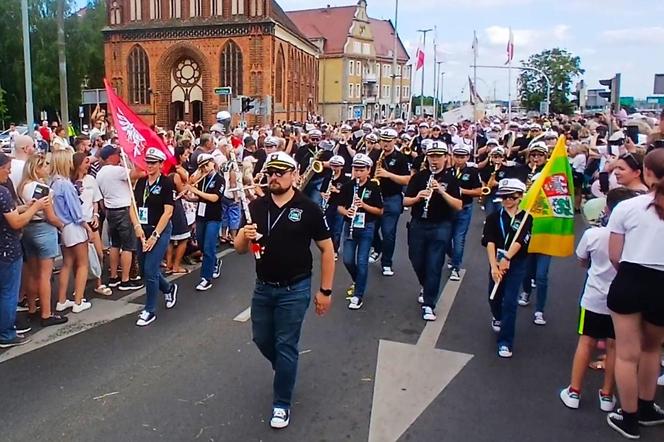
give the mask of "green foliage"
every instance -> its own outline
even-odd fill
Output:
[[[7,105],[6,104],[5,99],[6,91],[0,87],[0,121],[2,125],[2,130],[5,130],[5,123],[8,118],[9,118]]]
[[[523,66],[536,68],[545,72],[551,81],[551,97],[550,112],[569,114],[573,112],[574,108],[569,98],[574,78],[586,72],[580,67],[581,59],[564,50],[556,48],[550,50],[546,50],[538,54],[531,55],[526,62],[522,62]],[[539,103],[546,100],[546,80],[537,72],[525,70],[520,75],[518,87],[519,97],[523,106],[529,110],[539,110]]]
[[[101,30],[105,25],[105,0],[89,0],[86,13],[80,17],[76,15],[77,9],[73,0],[65,0],[65,35],[67,67],[68,93],[70,116],[78,114],[77,108],[81,100],[81,84],[85,75],[89,77],[89,87],[103,87],[104,66],[103,37]],[[42,110],[47,110],[52,116],[59,107],[59,79],[56,18],[57,0],[28,0],[29,16],[34,109],[37,115]],[[9,114],[16,116],[17,120],[25,121],[25,96],[23,46],[20,0],[0,1],[0,21],[6,25],[0,28],[0,65],[4,67],[0,71],[0,82],[7,91],[6,104]]]

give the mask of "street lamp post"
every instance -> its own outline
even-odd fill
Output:
[[[424,114],[424,76],[425,68],[423,65],[422,69],[421,88],[420,106],[421,104],[420,115],[423,116]],[[431,29],[425,29],[416,31],[423,33],[423,46],[422,51],[426,51],[426,35],[427,33],[432,31],[433,29],[429,28]]]
[[[34,120],[33,97],[31,74],[30,38],[27,0],[21,0],[22,29],[23,37],[24,72],[26,95],[26,125],[28,129],[28,134],[34,137]]]

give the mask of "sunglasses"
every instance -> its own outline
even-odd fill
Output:
[[[313,137],[309,139],[313,142],[317,142],[321,140],[320,138],[313,138]]]
[[[632,153],[626,153],[622,155],[618,158],[626,162],[631,169],[636,170],[641,170],[642,167],[640,163],[634,156]]]
[[[516,200],[522,197],[518,194],[512,194],[510,195],[505,195],[500,197],[504,200]]]
[[[155,161],[146,161],[146,164],[149,165],[156,165],[160,163],[156,161]]]
[[[282,177],[287,173],[291,170],[289,170],[268,169],[267,169],[265,173],[268,177],[275,175],[278,177]]]

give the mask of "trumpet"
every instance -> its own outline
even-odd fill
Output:
[[[384,153],[385,151],[381,149],[380,155],[379,156],[376,162],[376,165],[372,179],[370,180],[378,185],[380,185],[380,179],[376,177],[376,173],[380,167],[381,169],[383,164],[384,158]]]

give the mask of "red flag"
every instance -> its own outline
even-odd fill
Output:
[[[514,40],[513,33],[511,28],[509,28],[509,37],[506,50],[507,56],[507,60],[505,64],[507,65],[510,64],[513,59],[514,55]]]
[[[109,108],[121,147],[129,159],[133,162],[135,166],[142,170],[146,169],[144,153],[147,148],[153,147],[158,149],[164,153],[167,159],[164,163],[162,171],[167,174],[176,163],[176,160],[161,138],[117,96],[114,90],[108,81],[104,79]]]
[[[425,54],[423,50],[422,52],[422,49],[418,47],[416,54],[416,71],[420,70],[424,65],[425,59]]]

